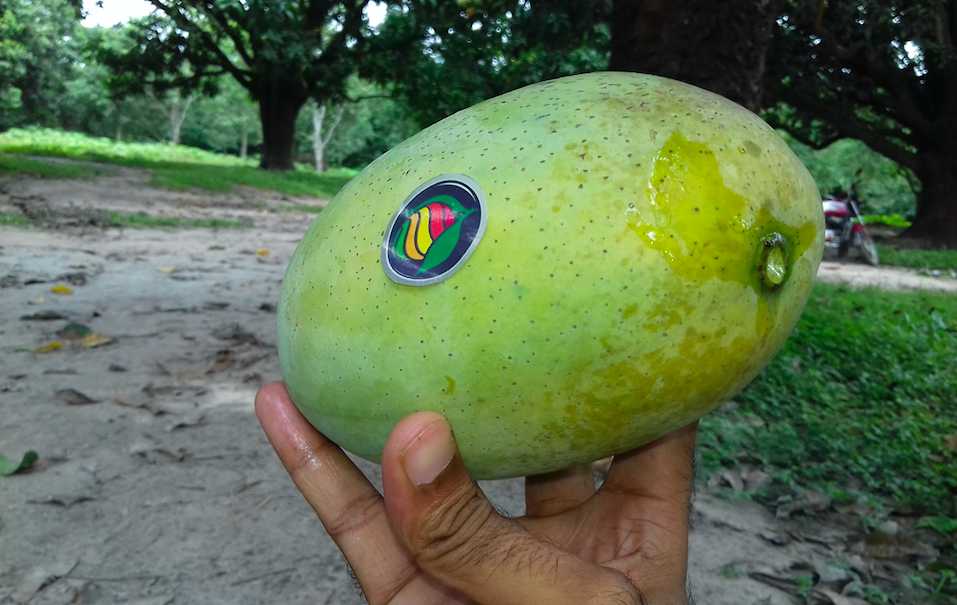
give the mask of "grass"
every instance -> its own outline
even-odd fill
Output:
[[[73,164],[53,163],[12,155],[0,155],[0,174],[7,173],[27,174],[34,177],[45,178],[77,179],[95,176],[104,172],[92,166]]]
[[[878,245],[881,263],[886,265],[931,270],[957,270],[957,250],[929,250],[896,248],[888,245]]]
[[[760,466],[775,479],[762,497],[770,499],[783,488],[807,487],[828,493],[840,500],[877,497],[888,498],[898,506],[929,514],[951,515],[952,495],[957,486],[957,453],[946,444],[957,432],[957,372],[953,371],[957,353],[957,297],[941,294],[857,290],[818,284],[802,318],[782,352],[737,399],[739,406],[704,417],[701,436],[703,465],[706,473],[745,462]]]
[[[251,223],[235,219],[213,218],[170,217],[152,215],[142,212],[131,213],[123,212],[109,212],[96,219],[96,224],[105,228],[164,229],[240,229],[253,227]],[[0,226],[30,227],[34,224],[28,217],[17,213],[0,213]]]
[[[155,216],[144,213],[132,213],[110,212],[108,216],[108,226],[123,228],[142,228],[147,229],[152,228],[175,229],[235,229],[248,228],[252,225],[242,221],[233,219],[211,218],[188,218]]]
[[[152,173],[152,185],[172,189],[200,189],[217,192],[229,192],[239,185],[296,196],[330,197],[336,194],[358,171],[339,167],[320,174],[304,166],[288,172],[271,172],[258,169],[254,161],[224,154],[219,154],[185,146],[160,143],[127,143],[75,133],[46,129],[13,129],[0,134],[0,153],[55,157],[93,161],[146,169]],[[35,166],[46,164],[36,160],[26,160]],[[11,164],[13,171],[30,172],[17,169],[17,162]]]
[[[900,214],[872,214],[868,215],[862,215],[863,224],[869,224],[882,225],[899,229],[905,229],[910,227],[912,223],[906,218]]]
[[[18,213],[8,213],[0,212],[0,226],[26,226],[30,225],[29,219],[23,215]]]

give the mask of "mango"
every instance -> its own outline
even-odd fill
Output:
[[[823,220],[819,192],[807,170],[771,128],[745,109],[709,92],[672,80],[641,74],[595,73],[538,83],[475,105],[425,129],[378,158],[347,185],[309,228],[287,266],[278,313],[278,345],[283,375],[296,406],[318,430],[353,454],[377,461],[391,428],[404,416],[418,410],[438,411],[450,421],[465,463],[476,478],[498,478],[543,473],[630,450],[698,418],[743,389],[781,347],[802,311],[823,252]]]

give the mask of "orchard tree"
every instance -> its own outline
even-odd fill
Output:
[[[61,104],[65,91],[65,83],[72,79],[79,50],[76,38],[80,17],[79,0],[47,0],[40,2],[29,0],[0,0],[0,128],[27,123],[49,125],[57,124],[63,111],[70,109]]]
[[[122,53],[113,53],[105,58],[118,78],[118,89],[152,86],[154,90],[178,89],[185,94],[198,89],[211,93],[216,77],[228,75],[244,87],[258,104],[263,140],[260,167],[272,170],[292,169],[296,117],[310,97],[320,103],[338,100],[343,96],[345,83],[372,32],[363,13],[369,0],[304,0],[293,2],[278,0],[149,0],[156,10],[152,16],[134,22],[130,29],[131,43]]]
[[[770,67],[773,98],[787,104],[771,114],[783,126],[812,146],[823,147],[840,138],[855,138],[915,173],[921,184],[915,220],[908,234],[940,245],[957,246],[957,46],[957,0],[790,0],[778,22]]]
[[[543,0],[406,0],[390,9],[359,69],[363,76],[386,87],[394,97],[410,108],[420,124],[427,125],[480,101],[532,83],[567,75],[604,69],[607,65],[607,28],[600,20],[605,0],[568,0],[547,2]],[[395,62],[394,56],[401,52],[403,59]]]
[[[614,0],[612,11],[607,17],[611,32],[611,51],[609,68],[613,70],[642,72],[673,78],[696,85],[729,98],[756,112],[762,107],[767,54],[780,0],[690,0],[678,2],[671,0]]]

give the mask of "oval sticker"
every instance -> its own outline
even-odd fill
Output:
[[[385,272],[393,280],[400,284],[421,286],[433,284],[445,280],[461,268],[480,241],[485,231],[487,219],[484,193],[472,178],[458,174],[447,174],[432,179],[418,187],[404,202],[387,229],[382,251],[382,261]]]

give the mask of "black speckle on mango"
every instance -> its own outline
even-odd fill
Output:
[[[350,182],[309,229],[287,270],[279,310],[279,349],[283,374],[296,404],[318,429],[351,452],[376,460],[390,430],[399,419],[415,410],[434,409],[450,419],[467,465],[479,479],[545,472],[634,448],[702,415],[746,385],[783,343],[801,312],[821,256],[823,220],[818,193],[811,177],[771,128],[746,110],[708,92],[670,80],[637,74],[601,73],[565,78],[523,88],[458,113],[425,130],[386,153]],[[486,191],[487,233],[462,268],[444,282],[424,287],[401,286],[387,277],[379,260],[385,229],[408,195],[421,184],[441,174],[465,174]],[[777,248],[770,256],[765,243],[774,235]]]

